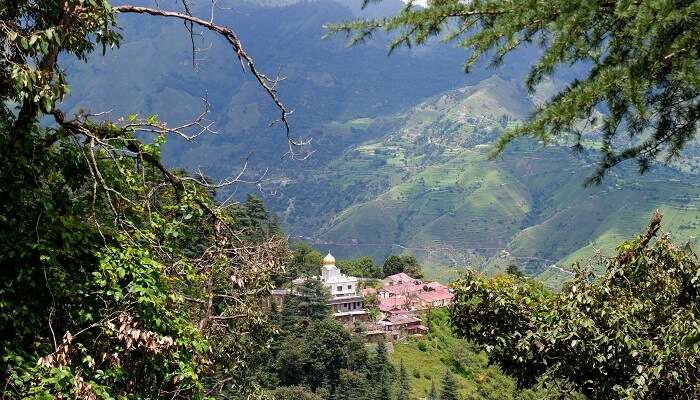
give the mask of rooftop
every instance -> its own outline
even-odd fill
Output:
[[[409,299],[407,297],[400,295],[396,295],[398,296],[393,296],[385,299],[381,299],[378,307],[380,310],[385,312],[394,309],[399,309],[405,306],[410,303]]]
[[[384,278],[384,282],[390,285],[405,283],[414,283],[419,282],[417,279],[413,278],[405,273],[402,272],[400,273],[388,276]]]
[[[418,293],[417,296],[420,300],[432,302],[436,301],[452,299],[455,296],[447,290],[433,290],[431,291],[427,291]]]

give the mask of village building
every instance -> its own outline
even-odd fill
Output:
[[[418,317],[415,312],[401,313],[386,316],[378,323],[384,327],[385,331],[398,332],[399,337],[412,334],[427,334],[428,328],[422,325],[422,320]]]
[[[449,306],[454,296],[449,288],[437,282],[429,282],[425,283],[404,273],[400,273],[386,277],[383,281],[383,287],[377,290],[377,296],[379,300],[378,308],[385,316],[394,315],[399,311],[410,310],[421,310],[436,307],[444,307]]]
[[[383,279],[385,285],[394,285],[408,283],[420,283],[420,281],[402,272],[400,273],[388,276]]]
[[[323,259],[321,269],[321,275],[309,278],[305,277],[300,277],[292,280],[292,286],[297,287],[303,284],[309,279],[317,279],[327,288],[330,295],[328,304],[332,311],[335,319],[343,323],[351,323],[357,321],[364,322],[368,320],[368,313],[364,306],[363,296],[358,293],[358,278],[344,274],[339,270],[335,264],[335,259],[329,252]],[[272,296],[277,305],[283,304],[285,296],[296,293],[293,289],[291,291],[286,289],[273,289]]]
[[[320,279],[324,286],[329,289],[330,295],[329,305],[333,312],[334,318],[339,321],[345,323],[357,321],[368,321],[368,313],[364,308],[362,295],[358,295],[358,278],[343,274],[335,265],[336,260],[329,252],[323,259]]]
[[[411,305],[410,301],[408,297],[401,295],[389,297],[379,299],[378,307],[381,312],[386,313],[397,310],[401,310],[410,309]]]
[[[446,290],[433,290],[429,291],[424,291],[417,294],[417,300],[420,308],[443,307],[448,306],[451,302],[454,295]]]

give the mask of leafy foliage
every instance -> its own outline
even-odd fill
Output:
[[[408,3],[398,14],[390,17],[330,25],[329,32],[345,32],[352,37],[352,43],[361,42],[378,30],[396,33],[389,49],[424,44],[437,35],[472,52],[465,65],[466,71],[484,56],[490,56],[496,65],[516,49],[534,43],[542,49],[542,55],[531,69],[526,81],[527,88],[533,92],[537,85],[561,67],[576,65],[588,70],[584,78],[574,80],[533,114],[529,121],[506,132],[497,143],[496,156],[516,137],[530,136],[546,142],[571,133],[577,140],[576,147],[581,148],[581,123],[600,124],[602,134],[600,167],[591,180],[598,183],[609,168],[625,160],[636,158],[641,173],[648,169],[652,160],[662,158],[669,160],[679,157],[681,150],[696,136],[700,117],[700,72],[698,64],[700,45],[696,39],[700,34],[700,10],[696,1],[572,1],[564,0],[542,3],[535,0],[483,0],[466,2],[458,0],[430,0],[425,8]],[[625,131],[632,141],[613,140]],[[600,122],[597,116],[599,110],[606,112]]]
[[[414,256],[410,255],[391,255],[385,259],[382,269],[384,276],[388,276],[403,272],[412,277],[420,280],[423,276],[422,267]]]
[[[84,112],[69,117],[56,107],[69,89],[60,60],[72,56],[84,62],[97,46],[104,51],[121,43],[115,12],[107,1],[68,1],[13,1],[0,3],[0,185],[0,241],[0,377],[5,398],[144,398],[189,398],[246,396],[255,391],[246,373],[260,349],[267,345],[273,332],[262,305],[272,286],[271,278],[287,259],[286,241],[276,236],[279,231],[252,225],[267,215],[261,203],[250,200],[243,206],[219,204],[214,198],[216,186],[184,172],[171,170],[161,163],[161,148],[169,136],[186,135],[154,117],[140,117],[136,114],[113,121]]]
[[[383,278],[382,271],[382,267],[375,264],[372,258],[367,256],[363,256],[352,260],[342,260],[338,262],[338,268],[345,274],[352,276],[367,278]]]
[[[319,266],[322,264],[323,255],[304,242],[296,242],[291,245],[292,257],[288,271],[288,279],[292,279],[304,276],[308,277],[318,275]]]
[[[599,261],[606,273],[596,279],[588,269],[580,269],[560,294],[550,294],[534,282],[504,275],[489,279],[471,272],[455,284],[456,295],[452,316],[457,333],[485,347],[491,359],[524,386],[531,386],[539,379],[560,383],[593,398],[625,397],[642,399],[669,398],[694,398],[700,393],[700,376],[696,367],[700,359],[700,263],[691,248],[675,246],[666,234],[651,242],[660,227],[661,215],[656,214],[645,232],[636,239],[619,245],[617,257],[603,258]]]

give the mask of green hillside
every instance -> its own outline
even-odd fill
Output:
[[[408,372],[411,389],[410,400],[425,399],[434,385],[439,392],[442,379],[446,372],[450,372],[456,381],[461,398],[468,399],[498,400],[515,399],[537,399],[552,394],[542,389],[536,390],[518,390],[514,381],[500,371],[498,367],[489,364],[487,355],[468,341],[455,337],[445,311],[439,309],[433,311],[429,317],[425,316],[430,327],[430,333],[424,337],[417,337],[395,343],[390,358],[396,368],[403,362]]]
[[[285,188],[288,195],[296,193],[295,187],[314,188],[308,192],[323,201],[288,218],[287,223],[311,234],[305,238],[346,257],[368,254],[379,259],[392,252],[413,253],[423,262],[430,277],[449,281],[464,266],[470,264],[491,272],[505,268],[508,263],[516,261],[530,274],[539,274],[551,287],[557,287],[568,275],[571,263],[591,257],[598,250],[609,253],[617,243],[641,230],[654,209],[659,208],[666,214],[665,227],[679,239],[695,241],[700,233],[700,187],[695,176],[673,168],[658,167],[650,174],[638,177],[632,168],[619,168],[599,186],[583,187],[584,179],[592,173],[595,160],[587,154],[573,154],[566,146],[546,146],[526,141],[519,142],[496,161],[488,160],[489,144],[501,130],[524,116],[533,103],[511,82],[494,75],[476,85],[443,93],[394,116],[344,123],[358,126],[357,131],[386,129],[383,137],[352,147],[310,180],[301,179]]]

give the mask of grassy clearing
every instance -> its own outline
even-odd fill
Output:
[[[542,398],[543,393],[535,392],[530,390],[519,391],[511,378],[505,375],[496,367],[488,365],[488,359],[485,353],[480,351],[467,341],[457,338],[452,334],[447,311],[442,309],[433,311],[425,319],[430,327],[430,332],[426,337],[410,338],[394,345],[394,350],[390,355],[391,360],[397,368],[403,362],[409,374],[412,392],[411,399],[424,399],[434,383],[439,392],[441,378],[448,372],[452,373],[459,386],[461,399],[490,399],[497,400]]]

